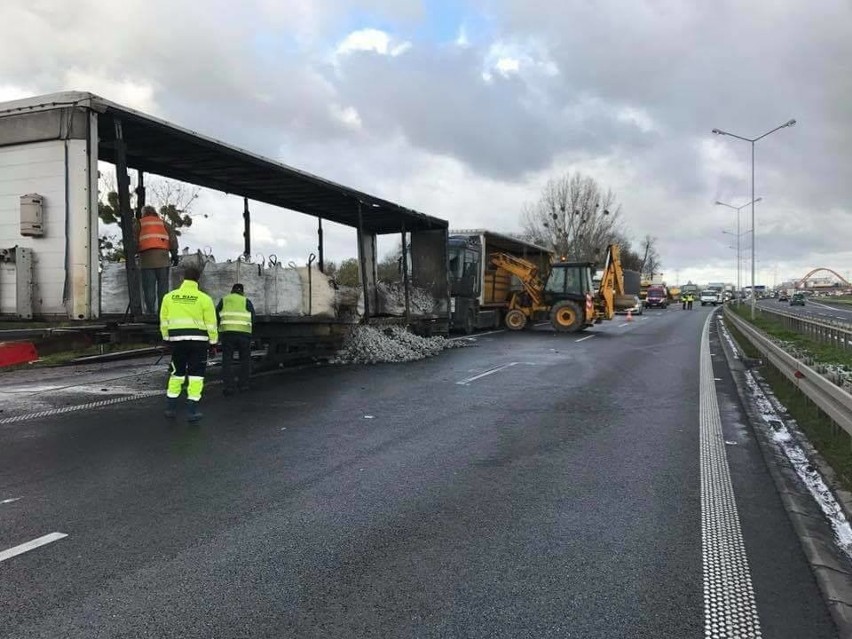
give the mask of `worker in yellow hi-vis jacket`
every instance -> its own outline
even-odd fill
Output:
[[[184,280],[180,287],[166,294],[160,307],[160,328],[163,339],[170,343],[172,354],[167,391],[166,417],[172,418],[176,415],[178,400],[185,383],[187,387],[188,421],[197,422],[202,416],[199,406],[203,388],[209,346],[218,343],[217,317],[212,299],[198,287],[200,272],[196,267],[188,267],[184,274]]]

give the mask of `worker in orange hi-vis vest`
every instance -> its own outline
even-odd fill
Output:
[[[163,297],[169,290],[169,272],[170,264],[177,264],[178,244],[176,235],[172,227],[164,222],[153,206],[144,206],[142,216],[136,223],[137,250],[139,254],[144,305],[146,314],[157,314]]]

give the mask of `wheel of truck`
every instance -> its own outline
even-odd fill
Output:
[[[527,317],[523,312],[517,309],[511,309],[506,313],[505,320],[505,325],[509,330],[518,331],[523,329],[527,323]]]
[[[468,311],[465,317],[462,329],[464,334],[469,335],[473,333],[474,329],[474,319],[472,311]]]
[[[553,326],[556,331],[573,333],[582,328],[585,319],[578,304],[569,300],[563,300],[555,304],[551,309],[550,319]]]

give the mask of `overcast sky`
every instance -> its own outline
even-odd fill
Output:
[[[852,272],[852,72],[852,10],[846,0],[750,2],[530,0],[209,0],[205,3],[179,0],[3,0],[0,27],[0,101],[70,89],[87,91],[449,221],[451,226],[518,231],[522,204],[535,199],[547,178],[575,169],[590,175],[617,192],[627,228],[636,239],[647,233],[658,237],[666,280],[735,281],[735,243],[736,213],[713,204],[718,199],[738,206],[750,200],[750,149],[747,143],[709,133],[715,127],[753,138],[794,117],[799,123],[757,143],[757,278],[768,285],[821,266]],[[254,204],[256,252],[302,262],[315,247],[315,221],[303,215]],[[195,210],[207,212],[183,238],[187,246],[210,246],[219,260],[241,252],[241,200],[205,191]],[[337,227],[327,232],[327,253],[335,260],[355,254],[354,232]],[[742,215],[742,230],[751,228],[747,208]],[[750,234],[741,240],[747,254]]]

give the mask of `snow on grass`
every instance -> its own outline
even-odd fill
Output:
[[[771,430],[771,438],[775,445],[782,450],[802,482],[820,507],[831,526],[838,544],[847,555],[852,559],[852,528],[839,504],[817,469],[810,461],[802,447],[791,433],[779,412],[784,410],[777,398],[763,390],[752,371],[746,370],[745,377],[749,392],[764,421]]]

